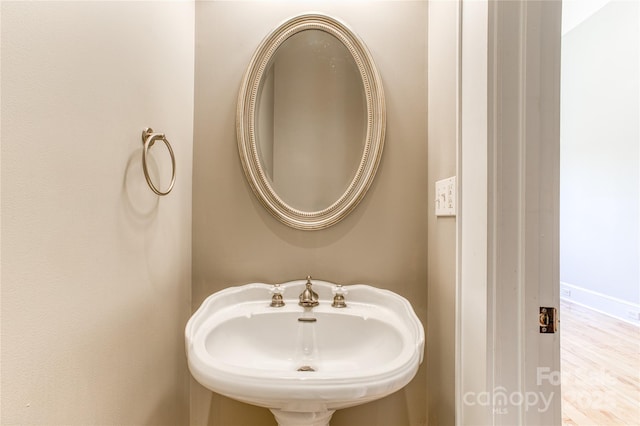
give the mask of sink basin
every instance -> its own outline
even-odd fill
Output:
[[[319,305],[312,308],[299,306],[298,297],[305,288],[306,280],[300,280],[279,284],[286,306],[270,307],[274,286],[260,283],[227,288],[208,297],[190,319],[186,327],[186,346],[189,368],[194,378],[209,390],[243,402],[271,409],[280,425],[328,425],[333,411],[384,397],[402,388],[414,377],[423,358],[424,348],[424,329],[408,301],[396,293],[366,285],[343,286],[347,307],[337,308],[331,306],[336,285],[327,281],[312,280],[313,289],[319,296]]]

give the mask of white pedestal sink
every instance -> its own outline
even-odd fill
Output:
[[[298,297],[305,288],[306,279],[281,284],[285,307],[271,307],[273,285],[258,283],[224,289],[208,297],[187,323],[185,335],[189,368],[194,378],[209,390],[246,403],[269,408],[280,426],[327,426],[335,410],[365,403],[388,395],[402,388],[414,377],[423,358],[424,348],[424,329],[408,301],[395,293],[366,285],[345,286],[347,308],[332,308],[334,283],[312,280],[313,289],[319,296],[319,306],[307,308],[298,305]]]

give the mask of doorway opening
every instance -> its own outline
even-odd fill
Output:
[[[640,87],[640,6],[638,2],[622,0],[601,0],[585,1],[564,0],[563,7],[561,105],[560,227],[560,260],[562,408],[563,425],[637,424],[640,417]]]

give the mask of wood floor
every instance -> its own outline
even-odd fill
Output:
[[[623,425],[640,426],[640,328],[625,322],[566,301],[562,301],[560,315],[562,374],[562,405],[563,425],[596,426]]]

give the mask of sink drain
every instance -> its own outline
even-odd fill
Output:
[[[298,371],[314,371],[316,370],[312,367],[307,365],[305,366],[301,366],[301,367],[296,370]]]

